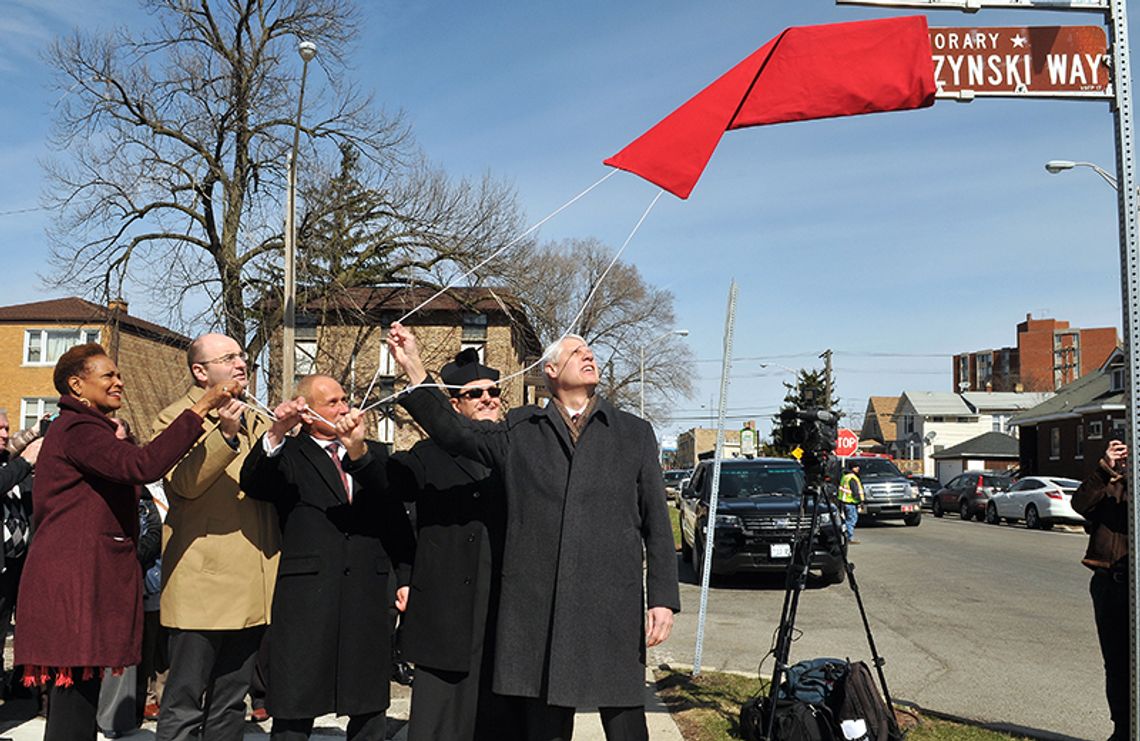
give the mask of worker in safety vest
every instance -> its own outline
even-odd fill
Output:
[[[848,544],[858,544],[860,541],[854,539],[854,531],[858,518],[858,505],[864,500],[864,490],[858,475],[860,467],[857,462],[852,464],[840,479],[837,497],[844,507],[845,513],[845,521],[847,540]]]

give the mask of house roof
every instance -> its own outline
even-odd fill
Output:
[[[517,297],[505,291],[488,287],[453,287],[433,298],[439,289],[428,286],[398,285],[356,287],[307,302],[297,308],[299,314],[340,316],[341,320],[350,323],[359,321],[385,323],[418,307],[416,317],[409,318],[409,324],[414,324],[426,314],[467,312],[504,315],[522,332],[525,348],[538,354],[542,348],[535,330]]]
[[[965,392],[960,394],[970,406],[982,413],[990,413],[1004,411],[1024,411],[1034,407],[1053,396],[1053,392]]]
[[[964,458],[1008,459],[1015,460],[1019,458],[1019,443],[1017,438],[998,432],[987,432],[983,434],[936,453],[932,457],[937,460]]]
[[[868,430],[867,425],[872,418],[877,421],[883,441],[894,440],[896,431],[895,413],[900,397],[896,396],[871,396],[868,400],[867,412],[865,416],[864,431]]]
[[[976,414],[958,393],[947,392],[907,391],[902,394],[920,416],[971,416]]]
[[[1052,419],[1080,416],[1079,409],[1099,404],[1123,404],[1123,392],[1111,392],[1111,373],[1102,372],[1086,374],[1059,389],[1054,396],[1012,418],[1010,424],[1021,426],[1034,424]]]
[[[112,311],[107,307],[76,297],[54,299],[0,307],[0,323],[51,323],[69,325],[105,325],[111,321]],[[118,316],[119,326],[123,330],[182,347],[188,346],[191,341],[188,337],[162,326],[131,315],[123,311]]]

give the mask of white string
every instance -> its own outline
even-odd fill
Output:
[[[549,214],[509,241],[502,247],[458,277],[453,279],[429,298],[406,313],[395,322],[402,323],[417,312],[500,255],[539,228],[555,216],[579,200],[619,171],[612,169],[611,171]],[[361,400],[366,401],[369,397],[380,375],[382,365],[378,362],[378,367]]]
[[[257,406],[252,405],[245,401],[239,400],[240,403],[254,412],[265,416],[274,421],[278,419],[275,413],[268,407],[251,395],[248,398],[255,402]],[[306,404],[302,411],[311,415],[321,421],[326,423],[329,427],[335,428],[335,424],[321,415]]]
[[[646,209],[612,259],[593,286],[576,315],[566,328],[559,338],[559,342],[565,339],[573,330],[608,275],[665,191],[660,190]],[[361,412],[366,412],[383,404],[394,400],[400,396],[420,387],[434,387],[443,389],[460,387],[437,383],[427,384],[422,383],[407,386],[403,389],[362,408]],[[540,358],[536,362],[498,380],[499,385],[522,375],[543,364],[545,358]]]

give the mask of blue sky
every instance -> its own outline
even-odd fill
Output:
[[[869,395],[892,395],[908,389],[951,391],[950,354],[1015,344],[1015,324],[1029,313],[1069,320],[1075,326],[1121,325],[1115,194],[1088,169],[1050,177],[1041,165],[1049,159],[1089,160],[1114,170],[1112,119],[1106,102],[978,100],[967,105],[941,100],[931,109],[728,132],[688,202],[664,196],[624,255],[651,281],[674,291],[678,321],[697,357],[695,398],[681,402],[666,433],[708,418],[710,400],[717,391],[728,282],[735,277],[740,289],[729,412],[765,420],[778,408],[788,374],[774,366],[809,366],[825,347],[836,350],[837,389],[847,411],[861,413]],[[607,172],[601,162],[785,27],[913,13],[836,5],[829,0],[730,0],[631,2],[367,2],[349,73],[389,109],[402,109],[427,155],[455,175],[492,175],[512,182],[531,221],[539,220]],[[0,234],[7,278],[3,304],[45,297],[38,275],[45,269],[47,212],[35,210],[44,187],[38,162],[46,155],[52,104],[59,98],[38,55],[50,38],[75,29],[151,22],[132,0],[8,0],[0,25],[0,168]],[[595,236],[617,248],[657,191],[648,183],[622,172],[542,229],[543,239]],[[932,26],[1097,25],[1097,14],[991,10],[972,15],[942,10],[927,13]],[[309,78],[315,89],[328,83],[319,65]],[[146,317],[147,306],[133,301],[132,312]]]

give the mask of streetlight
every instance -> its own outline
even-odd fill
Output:
[[[639,380],[640,402],[640,415],[643,419],[645,415],[645,352],[647,347],[655,344],[660,341],[673,335],[682,336],[687,336],[690,330],[684,329],[678,329],[666,332],[640,348],[640,371]]]
[[[317,54],[317,47],[312,41],[301,41],[298,45],[298,52],[303,61],[303,65],[292,147],[288,163],[287,192],[284,243],[284,303],[282,361],[281,400],[289,398],[294,381],[295,369],[296,286],[295,271],[296,230],[295,223],[297,162],[305,86],[308,64]]]
[[[1115,176],[1106,171],[1105,169],[1094,163],[1062,160],[1051,160],[1045,164],[1045,169],[1051,174],[1056,174],[1079,167],[1086,167],[1093,170],[1097,174],[1115,190],[1118,190],[1118,182]]]

